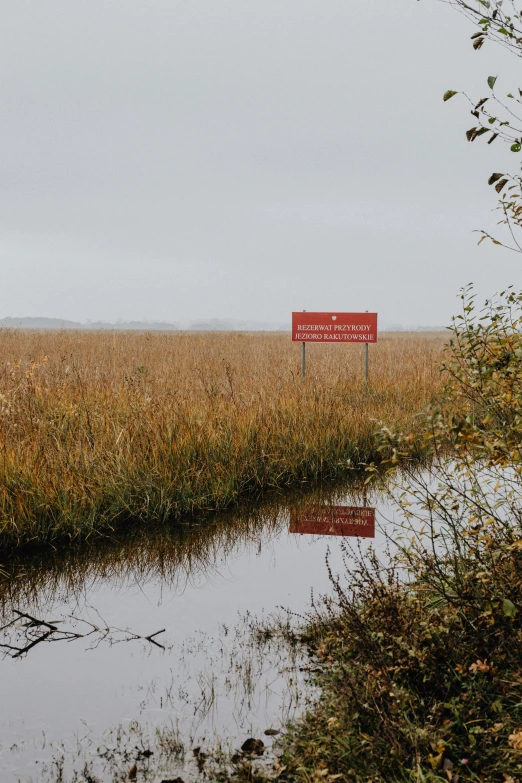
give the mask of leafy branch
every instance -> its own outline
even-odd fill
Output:
[[[487,81],[489,94],[474,101],[465,92],[449,89],[442,95],[445,102],[460,94],[468,101],[475,123],[466,132],[467,142],[472,143],[482,136],[490,145],[498,139],[509,145],[514,154],[522,152],[522,87],[502,95],[497,86],[497,76],[488,76]],[[440,0],[454,8],[475,24],[478,28],[471,36],[472,47],[477,52],[488,42],[499,44],[517,56],[522,58],[522,11],[517,11],[513,0]],[[493,172],[487,183],[494,187],[500,198],[498,209],[502,213],[498,224],[507,227],[509,239],[505,241],[500,240],[483,230],[479,231],[481,235],[479,243],[487,239],[496,244],[517,252],[522,252],[522,241],[518,233],[522,226],[522,178],[520,173],[505,173]]]

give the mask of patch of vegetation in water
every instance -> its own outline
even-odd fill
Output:
[[[176,658],[187,666],[181,672],[187,674],[196,651],[203,648],[210,652],[205,667],[197,673],[198,688],[193,690],[182,676],[164,682],[161,688],[145,686],[147,693],[139,716],[102,731],[99,726],[84,725],[79,733],[52,742],[32,737],[33,747],[30,752],[32,767],[36,756],[38,765],[36,779],[41,783],[99,783],[106,780],[117,781],[138,780],[143,782],[213,780],[227,770],[231,771],[238,762],[255,759],[268,772],[274,759],[273,741],[279,737],[290,717],[302,711],[314,690],[304,682],[303,670],[307,665],[303,648],[297,644],[289,644],[290,633],[288,622],[271,619],[264,622],[247,613],[234,627],[223,627],[219,639],[202,636],[188,639],[175,650]],[[253,737],[244,733],[248,714],[261,703],[272,713],[272,723]],[[223,696],[234,714],[227,720],[239,730],[242,725],[243,737],[238,741],[229,731],[221,734],[217,726],[225,724],[219,710],[223,708]],[[18,754],[24,754],[24,747],[2,748],[3,764],[14,767]],[[163,721],[158,723],[147,714],[150,709],[156,712],[159,702],[163,703]],[[271,698],[277,703],[276,712],[268,703]]]

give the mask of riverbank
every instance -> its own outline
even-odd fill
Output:
[[[410,547],[406,543],[392,570],[369,557],[341,581],[333,577],[336,596],[320,603],[299,632],[288,641],[302,645],[309,652],[314,684],[320,688],[320,698],[300,721],[288,726],[277,759],[267,771],[250,753],[229,764],[221,779],[268,781],[276,777],[282,781],[356,781],[362,783],[473,781],[517,783],[522,777],[522,686],[520,645],[522,641],[522,548],[518,524],[490,518],[486,511],[464,526],[456,525],[453,546],[436,553],[430,545],[435,527]]]
[[[384,587],[370,595],[363,609],[352,604],[335,619],[313,625],[304,639],[320,664],[316,680],[322,691],[320,703],[289,735],[277,768],[285,767],[283,780],[329,780],[384,781],[402,780],[415,781],[518,780],[521,772],[522,712],[520,701],[520,622],[504,615],[501,608],[488,617],[450,605],[439,608],[427,608],[425,597]]]
[[[285,334],[127,334],[19,332],[0,331],[0,354],[4,371],[0,378],[0,548],[54,544],[110,533],[129,524],[156,524],[230,508],[242,499],[257,500],[264,492],[347,476],[357,465],[380,459],[377,421],[393,428],[408,428],[416,415],[439,395],[443,380],[439,368],[445,336],[440,334],[386,334],[370,351],[370,389],[368,393],[363,378],[363,350],[361,346],[309,346],[308,375],[302,386],[299,349]]]

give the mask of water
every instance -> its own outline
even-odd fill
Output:
[[[325,561],[328,552],[334,572],[343,570],[341,537],[296,534],[289,531],[307,504],[378,505],[375,538],[349,539],[363,554],[370,545],[382,552],[385,545],[384,528],[394,516],[384,500],[336,493],[331,497],[314,496],[202,524],[186,526],[177,531],[135,532],[130,538],[11,564],[0,588],[2,625],[14,620],[16,610],[48,622],[61,621],[47,640],[38,643],[21,656],[5,648],[0,665],[0,781],[88,780],[109,780],[125,778],[136,761],[139,780],[156,781],[181,775],[186,780],[195,775],[202,758],[192,751],[199,746],[211,755],[220,747],[235,750],[249,737],[260,737],[268,747],[273,739],[263,734],[266,729],[282,729],[287,720],[298,716],[315,695],[305,652],[263,632],[277,614],[283,621],[296,621],[284,613],[285,607],[300,615],[309,609],[311,597],[331,591]],[[28,628],[19,621],[2,632],[1,643],[22,648],[48,630],[44,627]],[[154,639],[166,649],[141,638],[162,630]]]

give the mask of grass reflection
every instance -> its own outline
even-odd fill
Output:
[[[367,498],[356,483],[348,493],[345,485],[329,485],[315,490],[272,498],[255,508],[243,508],[233,514],[217,515],[200,523],[189,521],[169,526],[147,526],[109,537],[103,537],[50,551],[14,552],[0,564],[0,613],[5,622],[15,608],[34,614],[44,613],[49,606],[61,600],[69,602],[102,583],[109,582],[116,588],[132,582],[141,587],[154,581],[179,592],[198,580],[209,579],[218,574],[227,558],[244,548],[280,535],[289,528],[290,516],[312,506],[336,505],[342,502],[351,505],[363,505],[365,501],[374,504],[376,497]]]

